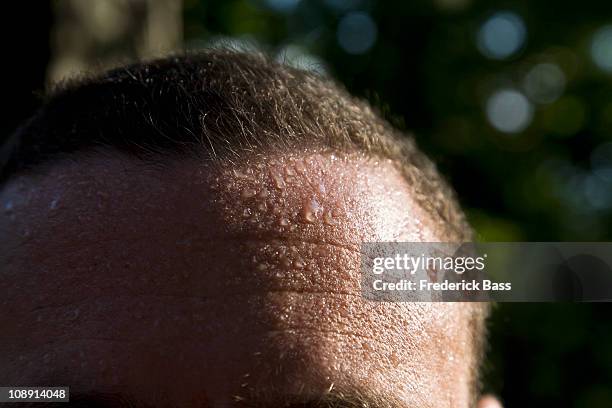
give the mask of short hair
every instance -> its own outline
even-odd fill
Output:
[[[401,133],[376,114],[368,104],[350,96],[342,87],[326,77],[287,66],[258,54],[218,49],[144,62],[118,68],[99,75],[65,81],[52,89],[41,108],[4,143],[0,151],[0,184],[16,173],[31,170],[43,163],[78,152],[99,147],[110,147],[143,159],[161,155],[195,155],[206,160],[237,160],[259,152],[309,146],[360,152],[392,159],[413,189],[415,200],[437,220],[441,221],[450,241],[469,241],[472,233],[451,189],[439,174],[433,163],[418,150],[412,137]]]

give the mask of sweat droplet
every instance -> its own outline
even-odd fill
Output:
[[[312,198],[311,200],[307,202],[303,209],[302,213],[303,217],[307,222],[312,223],[316,221],[320,214],[322,210],[321,206],[316,199]]]
[[[328,225],[335,225],[336,222],[334,218],[333,217],[332,211],[328,211],[324,213],[323,218],[324,223]]]
[[[241,194],[242,197],[245,198],[250,198],[256,195],[257,192],[255,190],[251,189],[244,189]]]
[[[235,169],[233,169],[232,172],[235,177],[241,179],[247,179],[249,178],[252,171],[249,169],[243,172]]]
[[[251,216],[252,214],[252,210],[249,208],[245,208],[243,212],[243,217],[247,218]]]
[[[304,218],[307,222],[312,223],[316,221],[316,218],[313,213],[309,211],[305,211],[304,216]]]
[[[280,258],[280,262],[282,266],[286,268],[290,268],[292,264],[292,261],[288,258],[285,256],[281,256]]]
[[[282,218],[279,222],[280,225],[283,226],[287,226],[289,225],[289,221],[285,218]]]
[[[302,161],[303,160],[299,160],[295,162],[294,166],[298,173],[304,174],[306,171],[304,164]]]
[[[274,182],[275,186],[279,189],[283,189],[285,186],[285,182],[281,174],[275,170],[271,170],[270,172]]]

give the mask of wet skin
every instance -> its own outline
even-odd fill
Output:
[[[390,161],[370,159],[358,154],[340,155],[324,152],[306,152],[256,157],[239,165],[208,165],[188,158],[155,167],[114,152],[80,155],[76,160],[55,163],[42,175],[16,177],[0,191],[0,327],[0,385],[70,385],[72,392],[122,395],[140,403],[158,406],[278,406],[287,401],[316,400],[330,389],[383,396],[392,404],[408,407],[466,407],[470,404],[474,349],[470,327],[473,310],[467,304],[366,302],[359,293],[359,244],[364,241],[445,241],[440,222],[415,204],[413,191]]]

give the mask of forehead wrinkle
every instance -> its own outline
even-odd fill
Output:
[[[370,214],[366,216],[350,207],[357,201],[359,196],[365,189],[375,186],[367,177],[359,178],[365,174],[373,174],[368,172],[372,169],[367,167],[372,166],[380,170],[380,165],[386,180],[393,179],[395,173],[391,170],[384,168],[384,163],[381,165],[371,158],[365,158],[361,157],[362,162],[358,156],[355,160],[360,165],[358,171],[356,167],[350,167],[356,163],[346,162],[342,162],[348,167],[344,169],[334,169],[333,164],[331,172],[328,166],[327,171],[323,170],[328,164],[324,161],[330,157],[314,156],[309,164],[314,166],[311,173],[315,182],[319,181],[337,183],[340,197],[325,197],[331,200],[331,204],[340,207],[340,211],[344,210],[355,217],[348,217],[344,220],[349,231],[341,231],[338,237],[345,242],[359,242],[365,240],[392,240],[400,236],[400,232],[391,233],[385,232],[383,228],[389,228],[392,223],[396,228],[399,224],[403,227],[410,225],[405,223],[396,223],[392,220],[381,218],[380,213],[376,215],[376,207],[368,207],[369,203],[359,202],[365,204],[365,208],[361,206],[360,211],[364,211],[373,210],[374,215]],[[285,166],[296,166],[289,160],[286,161],[280,160],[279,161],[270,163],[272,170],[264,165],[263,169],[253,170],[249,173],[249,165],[239,167],[239,175],[234,174],[235,169],[231,169],[233,174],[236,178],[232,179],[231,174],[228,189],[235,192],[251,188],[254,190],[262,185],[270,188],[274,181],[274,172],[279,171],[286,171]],[[236,200],[224,209],[228,212],[225,215],[230,223],[235,220],[236,224],[231,226],[237,231],[247,231],[251,232],[261,227],[258,223],[254,225],[244,223],[233,212],[237,206],[239,210],[245,203],[241,200]],[[316,189],[312,189],[312,183],[306,183],[306,189],[295,189],[286,193],[283,197],[287,202],[292,203],[288,206],[294,208],[300,206],[304,201],[308,199],[308,194],[316,193]],[[420,222],[427,223],[428,217],[416,206],[410,207],[410,196],[406,193],[403,200],[395,200],[397,204],[394,210],[402,209]],[[442,237],[438,234],[441,230],[428,230],[418,235],[411,235],[412,240],[422,240],[426,238],[428,233],[430,240],[438,240]],[[378,199],[386,205],[389,205],[389,197],[382,194],[384,198]],[[324,233],[320,231],[318,233],[324,236],[327,234],[333,235],[339,231],[329,231],[329,229]],[[389,223],[381,229],[377,228],[376,222],[385,222]],[[298,229],[302,233],[307,233],[310,226],[306,225],[305,228]],[[419,224],[415,224],[412,228],[417,229],[423,226]],[[402,182],[400,190],[406,187]],[[293,216],[300,216],[294,210]],[[297,221],[300,228],[304,226]],[[234,193],[227,196],[238,196]],[[439,321],[447,321],[446,317]],[[399,177],[395,180],[400,181],[402,177]],[[271,188],[272,191],[276,192],[280,189],[275,190]],[[412,211],[405,211],[409,208]],[[296,159],[299,164],[300,159]],[[285,192],[282,188],[280,192]],[[430,224],[426,227],[431,228]],[[384,184],[382,180],[379,183]],[[366,196],[365,199],[371,199]],[[349,210],[345,209],[349,206]],[[271,227],[275,230],[275,226]]]
[[[352,202],[355,192],[345,190],[336,198],[336,202],[331,204],[333,208],[343,206],[348,207],[353,206],[350,210],[339,213],[338,225],[321,226],[321,221],[318,226],[304,221],[304,214],[299,206],[304,204],[304,194],[315,194],[319,200],[321,205],[327,205],[326,200],[333,190],[334,177],[343,177],[342,171],[335,170],[333,174],[327,174],[320,168],[330,164],[325,162],[331,157],[322,157],[314,154],[310,161],[302,162],[301,158],[291,157],[287,160],[283,158],[265,164],[260,168],[255,164],[257,170],[250,176],[245,179],[244,174],[249,174],[244,167],[239,169],[237,174],[235,168],[228,170],[227,174],[220,177],[205,171],[205,176],[211,184],[217,183],[211,193],[222,196],[234,197],[233,201],[212,200],[212,205],[220,208],[221,215],[226,223],[217,231],[224,234],[214,236],[215,241],[222,246],[226,240],[235,240],[235,242],[245,242],[244,238],[257,237],[253,242],[257,246],[265,246],[268,239],[272,242],[272,250],[275,251],[280,245],[285,246],[307,242],[320,245],[324,239],[326,245],[337,246],[340,251],[354,251],[354,256],[358,255],[356,248],[360,240],[388,238],[395,235],[390,233],[387,237],[376,236],[376,224],[379,220],[369,220],[364,215],[359,213],[365,211],[357,207],[358,203]],[[249,204],[248,199],[236,198],[237,192],[250,188],[261,188],[262,185],[269,190],[270,196],[262,198],[262,203],[271,203],[270,207],[278,204],[279,198],[284,199],[290,204],[279,208],[280,215],[272,211],[268,215],[268,219],[257,225],[245,223],[239,211]],[[314,177],[308,182],[306,191],[291,185],[288,181],[284,187],[284,191],[280,191],[280,197],[273,197],[279,193],[277,187],[273,185],[276,181],[270,171],[281,171],[285,172],[288,165],[293,167],[295,173],[302,172],[301,167],[307,168]],[[280,221],[287,213],[295,219],[291,226],[297,228],[293,233],[289,228],[279,226]],[[182,173],[182,179],[189,180],[197,185],[206,182],[198,178],[200,173],[196,170],[196,174]],[[326,193],[317,192],[314,183],[321,179],[329,182]],[[122,239],[114,237],[106,242],[121,245]],[[78,239],[81,244],[87,241],[86,236],[81,234]],[[98,243],[105,240],[96,233],[95,238]],[[62,252],[60,248],[55,251],[50,251],[61,257]],[[367,179],[361,179],[364,188],[368,188]],[[305,252],[309,256],[319,256],[317,252]],[[171,193],[172,187],[159,189],[164,193],[167,189]],[[126,166],[123,162],[121,167],[124,174]],[[212,181],[211,177],[219,177],[219,181]],[[348,162],[345,160],[339,164],[343,166]],[[356,215],[352,220],[346,215]],[[333,261],[327,268],[333,267]],[[336,268],[343,266],[336,263]],[[109,174],[108,170],[101,174]],[[251,268],[258,265],[250,264]],[[197,218],[192,221],[197,224]],[[78,223],[76,228],[82,228]],[[95,166],[89,170],[96,170]],[[82,250],[88,252],[87,247]],[[357,279],[350,279],[356,283]],[[132,232],[131,239],[135,238]],[[299,290],[304,290],[304,285]],[[355,186],[351,185],[351,191]],[[92,186],[94,190],[98,186]],[[340,185],[340,189],[346,188]],[[181,201],[187,201],[186,197]],[[413,216],[418,220],[419,216]],[[127,188],[131,187],[128,182]],[[193,185],[187,188],[192,189]],[[246,266],[250,266],[247,261]]]
[[[87,217],[87,222],[63,221],[80,237],[71,244],[80,245],[83,232],[93,237],[106,228],[110,219],[118,221],[115,227],[126,233],[126,240],[149,232],[139,245],[153,247],[144,256],[134,252],[139,246],[132,247],[125,255],[145,262],[160,261],[150,269],[153,274],[167,274],[174,262],[186,262],[182,258],[196,254],[193,250],[176,253],[176,241],[185,239],[186,227],[199,239],[197,248],[211,254],[216,250],[224,250],[227,256],[225,268],[216,261],[199,260],[193,265],[210,269],[219,268],[218,273],[242,274],[253,279],[264,275],[255,275],[256,267],[262,262],[270,264],[269,282],[281,282],[281,288],[291,287],[301,277],[304,284],[315,281],[328,293],[333,283],[356,283],[357,275],[351,267],[359,255],[346,249],[363,240],[392,240],[408,229],[413,240],[440,238],[418,206],[410,206],[410,191],[396,172],[385,163],[354,157],[332,159],[324,155],[278,157],[215,170],[187,160],[170,165],[163,174],[142,174],[135,177],[116,177],[111,168],[99,174],[95,166],[71,168],[85,173],[82,180],[95,180],[90,184],[70,183],[64,204]],[[421,305],[355,306],[348,301],[333,304],[319,299],[291,298],[290,293],[261,296],[266,300],[257,311],[244,299],[239,303],[251,317],[272,319],[278,327],[286,327],[279,317],[287,313],[289,323],[296,320],[305,322],[314,329],[334,327],[359,333],[367,332],[390,339],[379,352],[380,361],[369,361],[362,349],[363,361],[349,353],[361,348],[360,344],[334,342],[331,336],[310,336],[311,343],[304,343],[304,336],[286,336],[281,340],[298,348],[302,358],[317,359],[313,366],[331,375],[340,375],[342,367],[348,367],[363,381],[374,367],[380,368],[379,385],[390,375],[395,376],[394,384],[399,384],[397,376],[406,372],[403,366],[394,367],[389,353],[397,349],[399,360],[408,360],[426,372],[425,357],[435,361],[434,367],[443,371],[442,355],[435,354],[436,344],[418,348],[430,339],[444,340],[461,331],[451,312],[456,308]],[[274,264],[274,253],[297,244],[319,243],[323,241],[339,243],[324,253],[298,247],[298,254],[289,253],[290,267]],[[336,223],[324,223],[324,212],[315,214],[314,223],[307,219],[305,210],[313,196],[324,209],[338,210],[331,216]],[[122,250],[121,239],[100,242],[115,263]],[[37,221],[44,225],[52,195],[34,197],[42,210]],[[97,208],[96,194],[98,190],[108,193],[114,205]],[[312,272],[297,268],[297,255],[307,260],[318,259]],[[129,282],[131,275],[118,270],[106,278],[112,283]],[[204,289],[201,285],[178,285],[176,290],[191,291]],[[268,346],[273,351],[288,352],[280,340]],[[81,265],[69,265],[80,272],[86,270],[88,260],[81,260]],[[276,171],[283,171],[283,185],[277,186]],[[344,365],[334,366],[334,352],[340,359]],[[230,255],[248,255],[240,262]],[[278,271],[285,273],[286,280],[273,275]],[[248,189],[257,191],[257,195],[243,194]],[[325,192],[317,188],[320,180],[324,183]],[[306,174],[301,174],[298,162],[304,165]],[[372,189],[381,196],[372,200]],[[244,237],[255,237],[249,246]],[[293,168],[295,175],[287,175],[287,168]],[[289,224],[281,225],[282,218],[288,218]],[[343,267],[348,270],[346,274],[338,276]],[[245,208],[251,208],[251,213],[244,216]],[[175,251],[174,255],[162,252],[169,249]],[[308,177],[308,182],[302,182],[300,177]],[[165,287],[176,285],[172,280]],[[293,303],[294,312],[287,311]],[[81,177],[72,172],[69,177]],[[258,195],[265,189],[268,195]]]

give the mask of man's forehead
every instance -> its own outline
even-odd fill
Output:
[[[231,228],[276,230],[290,232],[300,229],[323,231],[333,231],[347,227],[366,230],[356,236],[353,230],[351,241],[358,243],[369,240],[419,240],[436,238],[435,234],[440,234],[438,222],[420,208],[412,197],[413,193],[390,159],[377,159],[358,154],[343,154],[326,152],[258,156],[240,163],[204,163],[189,159],[165,159],[158,165],[152,165],[122,154],[108,153],[97,155],[86,155],[77,159],[60,161],[46,168],[43,175],[18,177],[2,190],[2,202],[10,220],[15,218],[13,212],[32,206],[34,215],[65,215],[67,210],[91,210],[90,215],[121,215],[118,210],[137,209],[139,205],[159,211],[181,209],[203,207],[193,215],[201,216],[211,211],[225,218],[225,224]],[[171,219],[180,220],[185,213],[175,212]],[[399,218],[404,218],[403,225],[396,225]],[[403,237],[396,236],[402,230]]]
[[[93,156],[52,166],[45,176],[19,180],[4,190],[2,196],[5,214],[1,221],[3,246],[13,261],[28,264],[26,268],[69,268],[89,275],[102,286],[112,273],[98,271],[119,266],[130,271],[126,278],[139,273],[144,281],[154,279],[157,269],[178,269],[185,275],[205,267],[207,276],[195,282],[203,295],[213,293],[218,287],[244,284],[280,286],[286,289],[315,291],[332,287],[338,292],[359,293],[359,252],[361,242],[382,241],[434,241],[442,239],[435,228],[436,224],[411,200],[411,191],[391,163],[362,157],[360,155],[316,154],[260,158],[237,165],[208,165],[187,159],[154,167],[124,156]],[[168,289],[173,282],[163,282]]]
[[[147,371],[158,372],[150,354],[153,348],[167,370],[187,366],[186,372],[214,384],[219,395],[248,396],[251,389],[264,383],[290,393],[325,390],[333,381],[390,391],[419,402],[427,392],[445,388],[459,399],[468,398],[444,382],[468,383],[471,373],[464,361],[471,361],[470,332],[465,328],[468,310],[450,305],[366,303],[359,295],[359,243],[366,241],[443,241],[435,222],[412,200],[412,191],[391,162],[357,155],[319,152],[254,158],[239,164],[204,164],[188,158],[153,166],[119,155],[91,156],[50,167],[47,176],[17,179],[3,190],[0,200],[5,209],[1,221],[3,259],[9,267],[2,285],[4,294],[27,290],[33,296],[10,305],[16,318],[42,321],[34,329],[12,322],[9,335],[31,338],[12,354],[43,353],[47,348],[55,350],[47,368],[40,368],[40,376],[57,374],[52,363],[71,350],[39,344],[68,330],[72,342],[99,342],[93,355],[109,356],[99,350],[115,349],[116,358],[100,357],[107,365],[120,368],[127,352],[136,353],[135,360],[147,362],[126,371],[123,384],[137,383]],[[141,345],[121,352],[111,345],[118,343]],[[452,373],[422,384],[422,380],[437,372]],[[181,346],[176,359],[162,356],[175,350],[178,342]],[[79,376],[79,368],[68,375]]]

